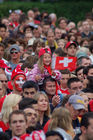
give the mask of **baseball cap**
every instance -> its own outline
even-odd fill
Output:
[[[72,45],[73,44],[76,48],[77,46],[77,44],[73,41],[69,41],[66,45],[65,47],[66,49]]]
[[[18,45],[17,44],[13,44],[12,46],[11,44],[10,51],[11,54],[12,49],[14,49],[19,52],[20,52],[20,49]]]
[[[83,52],[78,52],[76,55],[77,59],[81,58],[82,57],[87,57],[88,59],[88,56],[85,52],[81,51]]]
[[[70,97],[68,101],[74,108],[75,110],[84,109],[85,109],[84,102],[83,98],[81,96],[77,95],[74,95],[70,96]]]

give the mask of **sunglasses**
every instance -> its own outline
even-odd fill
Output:
[[[5,80],[0,80],[1,83],[5,83],[3,82],[7,83],[9,81]]]
[[[18,54],[18,51],[11,51],[11,54],[15,54],[13,53]]]

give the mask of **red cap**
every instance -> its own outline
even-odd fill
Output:
[[[93,111],[93,100],[90,100],[89,104],[89,108],[92,113]]]
[[[2,59],[1,61],[0,59],[0,68],[6,68],[7,66]]]
[[[77,44],[73,41],[69,41],[66,45],[65,47],[66,49],[72,45],[72,44],[76,46],[74,47],[77,47]]]
[[[25,72],[21,70],[21,66],[19,65],[12,71],[11,80],[13,80],[15,76],[20,74],[25,76],[26,77],[25,73],[23,73]]]
[[[40,57],[46,53],[52,54],[51,53],[51,52],[50,48],[41,48],[39,52],[39,57]]]

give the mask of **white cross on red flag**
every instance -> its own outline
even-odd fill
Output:
[[[56,70],[60,70],[69,69],[71,72],[75,70],[76,68],[77,57],[56,57],[55,64],[55,68]]]

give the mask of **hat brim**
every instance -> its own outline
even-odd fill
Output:
[[[85,109],[85,106],[82,104],[72,104],[73,108],[76,110]]]

